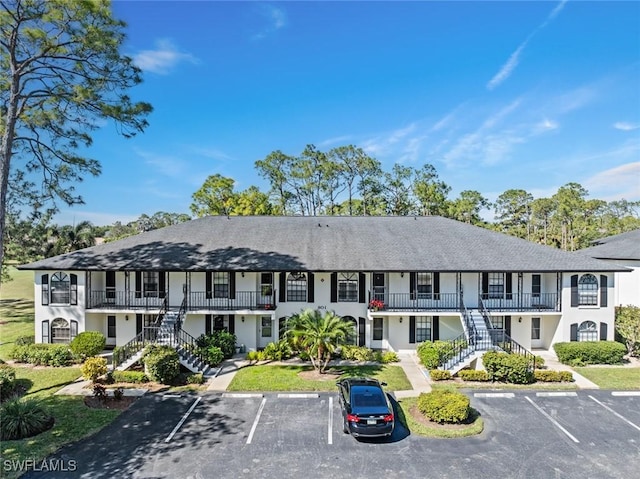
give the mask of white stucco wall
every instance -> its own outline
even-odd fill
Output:
[[[620,265],[634,269],[631,272],[615,273],[615,280],[617,286],[615,290],[615,306],[624,306],[631,305],[640,306],[640,261],[627,260]]]

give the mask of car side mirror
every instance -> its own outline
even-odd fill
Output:
[[[383,386],[387,386],[387,384],[388,383],[384,382],[379,383]]]

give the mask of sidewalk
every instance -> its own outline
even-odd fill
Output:
[[[568,371],[572,373],[575,381],[576,386],[580,389],[599,389],[599,386],[578,373],[569,366],[561,363],[553,350],[535,350],[534,354],[541,356],[545,361],[545,365],[548,369],[560,371]]]
[[[93,390],[90,386],[91,382],[85,380],[80,377],[72,383],[67,385],[56,392],[55,395],[65,395],[88,396],[93,396]],[[123,390],[124,396],[141,396],[147,393],[147,389],[139,388],[124,388]],[[107,389],[107,395],[113,395],[113,389]]]

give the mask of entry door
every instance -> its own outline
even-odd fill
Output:
[[[541,332],[541,317],[533,317],[531,320],[531,348],[539,348],[543,347],[543,344]]]
[[[385,280],[385,273],[373,273],[373,299],[380,300],[386,303],[385,298],[386,291]]]
[[[116,316],[110,314],[107,318],[107,325],[106,346],[116,346]]]
[[[259,347],[262,348],[266,347],[269,343],[273,341],[273,321],[271,316],[261,316],[259,323],[259,333],[258,331],[259,339]]]
[[[380,317],[374,317],[372,322],[373,322],[371,330],[371,349],[383,349],[384,345],[384,318]]]
[[[116,303],[116,288],[115,271],[106,271],[105,276],[106,274],[106,281],[105,285],[106,291],[106,302],[112,304]]]

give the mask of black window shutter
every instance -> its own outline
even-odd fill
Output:
[[[432,321],[432,340],[434,341],[439,340],[439,316],[433,316]]]
[[[335,303],[337,302],[337,272],[332,272],[330,278],[330,302]]]
[[[235,334],[235,315],[231,314],[230,314],[228,318],[228,322],[229,326],[228,328],[228,332],[232,334]]]
[[[362,317],[359,317],[358,334],[358,346],[365,346],[366,338],[366,319]]]
[[[49,320],[45,320],[41,322],[42,343],[48,343],[50,342],[49,329]]]
[[[211,334],[212,329],[211,325],[212,321],[212,315],[210,314],[206,314],[205,317],[205,335],[207,335]]]
[[[570,341],[577,341],[578,339],[578,324],[576,323],[574,323],[570,325]]]
[[[508,300],[512,300],[512,273],[505,273],[505,287],[506,295],[505,299]]]
[[[207,299],[211,299],[212,297],[212,286],[213,278],[212,280],[213,273],[210,271],[206,271],[205,274],[205,298]]]
[[[488,273],[482,273],[482,287],[481,296],[483,299],[487,299],[488,297],[489,283],[488,277]]]
[[[308,271],[307,276],[307,302],[311,303],[315,302],[315,288],[314,273]]]
[[[141,314],[136,314],[136,334],[140,334],[142,332],[143,328],[143,315]]]
[[[608,299],[608,277],[605,275],[600,275],[600,307],[607,307]]]
[[[511,316],[505,316],[504,320],[504,324],[505,330],[506,335],[511,336]]]
[[[410,300],[415,300],[416,298],[416,285],[417,273],[415,272],[410,272],[409,275],[410,276],[409,280]]]
[[[439,300],[440,298],[440,273],[438,272],[434,272],[433,275],[433,288],[434,300]]]
[[[136,271],[135,274],[135,298],[141,298],[142,296],[142,272],[140,271]]]
[[[600,322],[600,340],[602,341],[606,341],[607,339],[608,327],[607,323]]]
[[[287,286],[286,281],[287,273],[285,272],[280,272],[279,275],[279,302],[286,302],[286,290]]]
[[[415,316],[410,316],[409,319],[409,330],[410,328],[409,335],[409,343],[413,345],[416,341],[415,340],[415,332],[416,320]]]
[[[70,323],[70,340],[72,340],[77,336],[78,332],[78,322],[75,320],[71,320]]]
[[[78,298],[77,289],[77,275],[75,274],[70,274],[70,304],[73,305],[77,305],[77,296]]]
[[[579,303],[578,286],[578,275],[572,275],[571,278],[571,307],[577,307]],[[576,339],[574,340],[577,340],[577,329],[576,332]]]
[[[166,280],[165,271],[159,271],[158,274],[158,297],[160,298],[164,298],[166,294]]]
[[[229,275],[229,299],[235,299],[236,297],[236,272],[232,271],[228,273]]]
[[[49,303],[49,275],[47,274],[43,274],[41,278],[42,290],[42,305],[48,305]],[[48,330],[48,325],[47,327],[47,332]]]
[[[358,274],[359,282],[359,303],[365,303],[366,301],[366,278],[365,273],[360,273]]]

